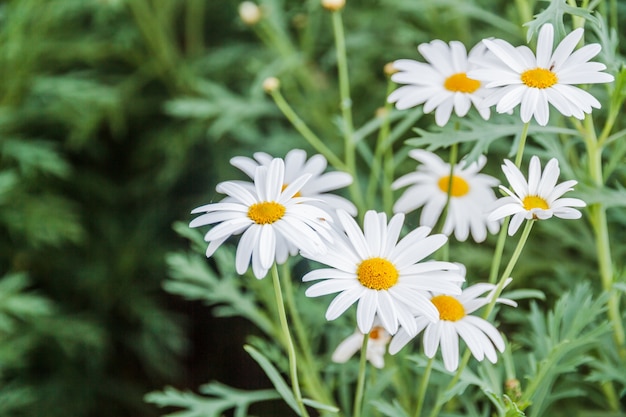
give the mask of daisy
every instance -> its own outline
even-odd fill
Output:
[[[586,202],[576,198],[559,198],[565,193],[572,190],[577,181],[571,180],[556,185],[560,172],[557,159],[551,158],[542,174],[538,156],[532,156],[529,166],[528,182],[520,171],[510,160],[505,160],[502,169],[513,191],[501,186],[500,187],[508,196],[499,199],[495,204],[495,208],[487,217],[491,220],[498,220],[513,214],[508,231],[511,236],[517,231],[523,220],[539,219],[544,220],[554,216],[565,219],[577,219],[581,217],[581,212],[573,207],[586,207]]]
[[[382,327],[390,334],[395,334],[399,325],[406,326],[409,330],[416,328],[412,312],[416,309],[430,319],[435,320],[438,316],[437,308],[422,294],[424,290],[461,292],[455,281],[463,281],[463,277],[455,272],[459,267],[450,262],[419,262],[445,244],[447,237],[441,234],[429,236],[431,228],[421,227],[411,232],[398,242],[404,219],[404,214],[397,214],[387,223],[386,214],[368,210],[364,219],[364,232],[360,229],[355,220],[343,211],[338,211],[338,218],[343,231],[335,237],[326,254],[322,255],[303,252],[303,256],[331,267],[312,271],[303,276],[303,281],[323,280],[307,289],[306,296],[316,297],[339,292],[330,305],[326,313],[327,320],[334,320],[342,314],[353,304],[358,302],[356,314],[358,329],[365,334],[372,330],[375,317],[379,318]]]
[[[387,345],[391,339],[391,336],[383,327],[375,325],[369,333],[369,336],[366,349],[366,359],[375,367],[380,369],[384,367],[384,356],[386,351]],[[349,336],[340,343],[332,354],[332,361],[336,363],[345,363],[357,352],[361,349],[363,342],[364,334],[357,329],[353,334]]]
[[[284,159],[285,165],[284,188],[303,174],[310,174],[311,176],[298,192],[298,196],[307,197],[320,201],[310,201],[310,204],[317,205],[333,212],[337,209],[342,209],[356,217],[357,211],[356,206],[346,198],[332,194],[327,193],[347,186],[353,182],[352,176],[344,172],[324,172],[327,166],[327,160],[321,154],[317,154],[308,159],[305,150],[295,149],[288,152]],[[254,159],[241,156],[235,157],[230,160],[231,165],[237,167],[252,179],[257,167],[262,165],[267,166],[273,159],[272,155],[262,152],[254,153]]]
[[[580,27],[567,35],[553,51],[554,31],[552,24],[546,24],[541,27],[538,35],[536,56],[527,46],[514,47],[502,39],[486,39],[482,41],[501,62],[496,65],[489,65],[489,60],[482,61],[484,67],[469,72],[469,76],[486,82],[486,89],[498,87],[496,91],[485,99],[481,106],[489,106],[496,105],[496,111],[500,113],[507,112],[521,104],[521,119],[525,124],[534,116],[539,125],[547,125],[549,117],[549,102],[564,116],[573,116],[579,119],[584,119],[584,113],[591,113],[592,108],[601,108],[600,102],[589,93],[572,84],[589,84],[613,82],[614,76],[600,71],[607,69],[603,63],[587,62],[601,51],[600,44],[589,44],[573,52],[576,46],[582,38],[584,30]]]
[[[488,283],[478,283],[463,290],[461,295],[457,296],[443,293],[434,293],[430,294],[430,300],[436,307],[438,311],[438,318],[434,323],[419,314],[414,320],[417,331],[413,332],[403,327],[398,332],[393,338],[389,346],[389,354],[395,354],[423,330],[423,337],[424,353],[428,357],[433,359],[440,345],[445,368],[452,373],[458,368],[459,356],[459,337],[463,339],[473,356],[480,362],[486,357],[492,364],[497,362],[496,349],[502,353],[505,347],[504,340],[496,328],[490,323],[482,318],[470,314],[491,302],[493,292],[496,286]],[[513,306],[517,305],[514,301],[506,299],[499,299],[496,301]],[[478,297],[488,291],[491,292],[485,297]]]
[[[476,107],[482,117],[486,120],[490,118],[490,111],[488,107],[479,108],[478,105],[487,94],[480,81],[470,78],[467,74],[472,68],[465,47],[461,42],[453,41],[448,44],[440,40],[434,40],[429,43],[420,44],[417,49],[428,62],[428,64],[408,59],[396,60],[393,65],[397,72],[390,77],[392,81],[405,85],[392,92],[388,98],[388,102],[395,103],[397,109],[404,110],[424,103],[424,113],[429,113],[435,110],[435,120],[437,125],[444,126],[448,121],[453,110],[460,118],[467,114],[472,104]],[[469,58],[482,53],[484,47],[479,44],[470,51]]]
[[[221,244],[231,236],[243,233],[236,251],[236,271],[240,274],[245,273],[251,261],[254,274],[259,279],[264,277],[274,262],[284,263],[288,257],[290,245],[314,253],[323,253],[326,249],[326,244],[323,239],[332,240],[326,220],[330,217],[324,210],[307,203],[310,199],[296,196],[311,175],[306,174],[296,179],[284,189],[284,162],[278,158],[273,160],[266,166],[257,167],[254,177],[254,187],[243,187],[239,182],[229,181],[219,183],[215,190],[229,196],[220,202],[202,206],[193,210],[191,214],[206,213],[191,221],[190,227],[195,227],[218,223],[205,236],[205,241],[210,242],[205,255],[209,258]]]
[[[487,230],[491,233],[497,233],[500,227],[499,221],[488,221],[485,214],[485,208],[497,200],[492,188],[499,184],[498,179],[478,172],[485,166],[487,159],[483,155],[474,163],[467,165],[464,160],[454,166],[452,179],[450,179],[450,165],[433,153],[422,150],[410,150],[409,156],[421,163],[415,172],[404,175],[392,183],[392,189],[398,189],[402,187],[409,186],[395,204],[393,208],[394,212],[409,212],[423,206],[420,219],[420,225],[434,227],[442,213],[446,204],[449,189],[450,195],[447,215],[443,229],[443,234],[450,235],[453,231],[458,241],[466,241],[470,232],[476,242],[483,242],[487,235]]]

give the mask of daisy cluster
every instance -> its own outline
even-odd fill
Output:
[[[195,208],[191,227],[213,225],[204,238],[209,243],[206,254],[209,258],[230,236],[241,235],[235,257],[235,270],[243,275],[250,266],[255,277],[262,280],[272,267],[298,254],[325,267],[307,272],[301,281],[314,283],[304,293],[309,297],[334,296],[325,313],[326,320],[335,320],[355,305],[356,331],[338,345],[331,359],[344,363],[361,347],[366,335],[369,339],[366,356],[377,367],[382,367],[387,349],[394,355],[421,333],[425,355],[432,359],[440,349],[446,370],[453,371],[459,367],[459,337],[477,360],[497,361],[497,352],[505,351],[504,339],[490,321],[472,314],[484,306],[498,303],[515,306],[513,301],[498,296],[510,279],[505,275],[499,286],[481,282],[463,288],[466,267],[458,263],[436,260],[435,253],[446,244],[451,235],[461,242],[471,238],[478,243],[500,230],[503,219],[511,217],[507,232],[513,236],[524,221],[546,220],[554,216],[570,220],[581,217],[582,200],[562,197],[577,183],[573,179],[557,184],[560,173],[557,159],[550,159],[543,170],[538,156],[531,157],[527,179],[517,165],[505,159],[502,170],[511,187],[503,187],[498,179],[481,172],[488,159],[482,155],[475,161],[446,162],[432,152],[414,148],[408,155],[418,163],[415,171],[401,176],[390,185],[393,190],[406,188],[393,206],[393,216],[371,210],[363,213],[362,228],[355,218],[359,212],[351,201],[332,192],[352,184],[354,178],[348,173],[327,170],[327,160],[320,154],[307,159],[306,151],[295,149],[281,159],[260,151],[249,157],[234,157],[230,162],[250,179],[218,183],[216,191],[226,196],[220,201]],[[400,110],[423,104],[424,112],[435,112],[435,122],[443,127],[453,114],[463,118],[473,105],[483,119],[489,119],[494,104],[498,113],[511,113],[519,104],[522,122],[529,123],[533,116],[539,125],[548,124],[550,104],[564,115],[580,119],[601,105],[592,95],[573,85],[612,82],[603,64],[588,61],[601,51],[596,43],[574,50],[584,34],[581,28],[570,33],[554,48],[554,28],[547,23],[539,31],[536,55],[526,46],[515,47],[500,39],[485,39],[467,53],[463,43],[436,40],[417,47],[428,63],[404,59],[395,61],[392,80],[402,85],[387,98]],[[420,209],[419,226],[410,230],[404,215]],[[495,187],[505,196],[496,198]],[[442,233],[431,233],[438,224]]]
[[[396,60],[393,64],[397,72],[391,76],[394,82],[405,85],[392,92],[388,99],[400,110],[423,104],[424,113],[435,111],[436,125],[443,126],[448,122],[453,111],[460,117],[465,116],[473,105],[484,119],[489,119],[491,106],[496,106],[497,113],[510,113],[519,105],[521,120],[527,124],[533,117],[539,125],[545,126],[549,119],[549,104],[557,109],[561,114],[581,119],[595,108],[601,108],[599,101],[589,93],[575,85],[613,82],[614,76],[601,72],[607,68],[603,63],[588,62],[602,50],[599,44],[588,44],[574,51],[583,36],[584,30],[579,28],[570,33],[554,48],[554,27],[550,24],[544,24],[538,33],[536,54],[524,45],[516,47],[502,39],[484,39],[467,53],[463,44],[457,41],[447,43],[437,40],[419,45],[418,50],[428,63],[405,59]]]

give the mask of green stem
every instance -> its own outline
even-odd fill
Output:
[[[339,170],[349,170],[342,160],[338,158],[330,148],[328,148],[295,112],[281,94],[279,89],[273,89],[270,93],[276,104],[282,112],[297,130],[314,149],[322,154],[330,163],[334,167]]]
[[[285,303],[291,319],[297,342],[300,347],[300,351],[302,354],[301,368],[305,384],[313,398],[325,404],[334,405],[332,398],[326,391],[318,376],[317,362],[312,353],[311,346],[309,342],[309,336],[303,324],[297,309],[294,297],[294,291],[291,279],[289,264],[285,263],[281,268],[283,280]]]
[[[390,130],[390,122],[389,115],[392,105],[387,102],[383,108],[383,119],[381,124],[372,162],[366,195],[367,206],[372,207],[374,203],[375,195],[380,175],[381,165],[386,165],[386,153],[387,149],[386,145]],[[382,180],[381,189],[384,196],[387,191],[391,192],[391,186],[392,178],[387,178],[387,175],[383,175]],[[390,81],[388,83],[386,97],[393,91],[395,84]],[[384,209],[387,209],[386,198],[384,198]],[[382,174],[386,174],[386,168]]]
[[[607,304],[609,318],[612,324],[616,346],[622,359],[626,359],[626,337],[620,313],[620,294],[613,289],[614,275],[608,228],[608,221],[606,215],[606,208],[603,203],[599,202],[589,205],[590,221],[595,237],[596,251],[600,276],[603,289],[610,295]],[[586,133],[584,137],[589,159],[589,172],[595,186],[599,188],[605,187],[602,168],[602,147],[599,143],[596,136],[592,118],[588,116],[584,122]]]
[[[417,402],[414,417],[420,417],[422,412],[423,407],[426,393],[428,386],[433,364],[434,360],[434,357],[430,358],[424,370],[424,373],[420,382],[417,398]]]
[[[450,151],[449,162],[450,168],[448,178],[446,201],[440,217],[437,224],[434,229],[438,233],[442,233],[444,228],[449,209],[449,205],[451,197],[452,190],[454,177],[454,169],[457,162],[458,156],[458,143],[451,144]]]
[[[364,335],[364,336],[361,348],[358,377],[354,400],[353,413],[353,417],[360,417],[362,408],[363,399],[365,382],[366,366],[367,362],[366,358],[367,354],[367,348],[369,337],[369,333]]]
[[[465,368],[469,362],[471,352],[467,349],[462,358],[455,374],[452,379],[447,386],[443,393],[449,392],[456,384],[460,379],[462,373]],[[435,405],[428,416],[432,417],[436,417],[439,413],[444,404],[440,394]]]
[[[490,269],[489,282],[493,284],[496,280],[501,263],[510,218],[506,218],[501,227]],[[515,166],[520,169],[528,133],[530,122],[524,124],[518,146],[515,158]]]
[[[535,220],[527,220],[524,229],[515,249],[503,273],[492,297],[483,314],[483,318],[487,319],[495,306],[497,298],[499,297],[504,287],[506,281],[512,272],[520,256],[532,229]]]
[[[302,417],[308,417],[309,415],[303,402],[298,379],[297,362],[296,352],[288,325],[279,276],[276,264],[274,263],[271,270],[277,309],[282,332],[285,340],[289,361],[289,370],[293,393]]]
[[[348,71],[348,64],[344,32],[341,11],[332,11],[332,21],[335,38],[335,42],[338,70],[340,102],[343,124],[345,163],[348,172],[353,176],[354,180],[350,186],[350,190],[351,196],[360,211],[365,207],[362,194],[359,189],[356,168],[356,145],[354,139],[354,130],[352,114],[352,101],[350,95],[350,87]]]

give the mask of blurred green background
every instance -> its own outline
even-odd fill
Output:
[[[268,76],[280,76],[292,104],[330,147],[340,147],[333,38],[328,15],[315,0],[270,0],[263,2],[266,21],[250,28],[239,19],[236,0],[16,0],[0,2],[0,416],[142,417],[159,415],[162,411],[143,402],[144,394],[167,385],[192,389],[213,379],[244,389],[270,385],[241,348],[245,335],[255,331],[241,319],[213,319],[208,307],[167,294],[160,288],[167,276],[166,253],[189,245],[171,229],[175,221],[189,222],[191,209],[220,197],[213,190],[218,181],[241,176],[228,163],[229,157],[261,150],[281,156],[294,147],[309,149],[262,91],[261,82]],[[490,0],[456,1],[366,0],[349,2],[344,15],[357,126],[372,118],[386,97],[384,64],[398,58],[417,58],[416,45],[435,39],[459,39],[469,46],[486,36],[501,36],[513,43],[525,43],[523,23],[532,17],[534,2],[526,10],[508,1]],[[619,1],[620,15],[624,20],[626,4]],[[430,117],[419,122],[429,127]]]

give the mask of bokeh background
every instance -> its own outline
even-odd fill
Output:
[[[331,147],[340,149],[335,53],[330,19],[317,0],[263,0],[264,21],[251,26],[240,19],[236,0],[17,0],[0,2],[0,416],[49,417],[151,417],[165,412],[144,401],[144,394],[167,385],[193,390],[214,378],[239,388],[269,387],[269,381],[241,348],[246,336],[256,332],[245,319],[216,317],[201,301],[185,300],[162,289],[168,275],[167,254],[190,245],[173,230],[176,222],[188,223],[192,208],[219,198],[213,189],[218,181],[242,176],[228,164],[228,158],[261,150],[281,156],[294,147],[310,150],[263,92],[262,81],[269,76],[280,76],[292,105]],[[487,36],[505,37],[511,43],[525,44],[524,23],[547,3],[494,0],[354,0],[344,12],[356,126],[372,118],[387,96],[384,64],[402,57],[417,59],[416,45],[435,39],[460,39],[468,46]],[[579,253],[572,242],[561,242],[550,250],[585,258],[593,265],[593,254]],[[626,2],[617,1],[620,28],[626,27]],[[561,277],[540,285],[557,287],[567,279],[566,265]],[[526,276],[548,265],[526,266]],[[493,151],[507,154],[508,146],[494,144]],[[419,121],[426,129],[433,121],[427,116]],[[615,231],[617,241],[626,234],[623,229]],[[582,226],[578,232],[590,238]]]

